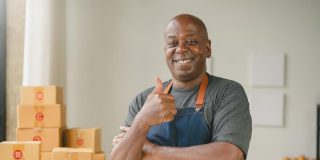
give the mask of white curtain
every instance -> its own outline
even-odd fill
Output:
[[[57,85],[64,86],[65,78],[65,8],[65,2],[62,0],[27,0],[26,3],[25,37],[24,53],[23,76],[23,86],[32,85]]]

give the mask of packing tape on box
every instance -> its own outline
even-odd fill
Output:
[[[33,107],[34,111],[34,126],[37,127],[42,128],[44,125],[44,121],[43,121],[45,117],[44,113],[45,109],[44,107],[40,105],[41,106],[35,106]]]
[[[66,152],[65,154],[65,158],[69,160],[78,160],[78,156],[77,152],[75,152],[69,151],[71,152]]]
[[[21,159],[23,158],[24,150],[24,144],[16,144],[12,145],[12,155],[14,159]]]
[[[84,142],[83,138],[82,137],[83,132],[82,134],[79,130],[76,134],[77,138],[76,139],[76,143],[78,146],[82,146]]]
[[[34,104],[43,104],[44,95],[43,90],[43,88],[41,87],[35,87],[33,91],[34,91]]]
[[[42,128],[33,128],[33,132],[37,134],[35,136],[33,136],[32,140],[35,141],[42,141],[42,137],[39,135],[38,134],[41,134],[42,130],[43,132]]]

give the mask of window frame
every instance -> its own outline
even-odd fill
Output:
[[[6,0],[0,0],[0,141],[2,141],[6,140]]]

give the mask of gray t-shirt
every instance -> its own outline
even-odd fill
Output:
[[[246,94],[242,86],[237,82],[210,75],[208,76],[208,85],[205,96],[204,114],[206,122],[212,133],[212,142],[229,142],[239,147],[244,153],[246,158],[252,131],[252,122],[249,109],[249,105]],[[175,102],[177,108],[190,107],[194,107],[199,87],[199,85],[192,89],[186,90],[172,87],[171,91],[170,93],[174,96]],[[136,96],[134,100],[130,103],[127,117],[125,121],[125,126],[130,126],[136,115],[144,104],[148,96],[155,87],[151,87]],[[164,88],[168,85],[169,81],[164,82]]]

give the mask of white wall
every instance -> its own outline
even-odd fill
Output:
[[[66,54],[66,99],[68,110],[68,127],[91,127],[95,126],[103,128],[103,140],[104,148],[109,155],[111,147],[111,141],[113,136],[119,133],[119,127],[122,123],[127,111],[128,104],[137,93],[153,84],[154,77],[158,75],[165,80],[170,77],[169,73],[164,62],[163,43],[163,30],[170,18],[179,13],[191,13],[202,18],[207,25],[210,36],[213,42],[213,74],[235,80],[243,84],[248,94],[252,89],[249,83],[249,59],[251,53],[270,53],[279,52],[287,54],[286,65],[286,87],[277,89],[282,91],[286,94],[285,115],[285,127],[254,127],[248,160],[275,160],[287,155],[292,156],[303,154],[313,157],[315,156],[316,116],[316,104],[320,102],[320,44],[320,1],[316,0],[303,1],[299,0],[263,1],[238,0],[220,1],[216,0],[200,1],[157,0],[153,1],[146,0],[130,1],[119,0],[115,1],[89,0],[69,0],[66,5]]]

